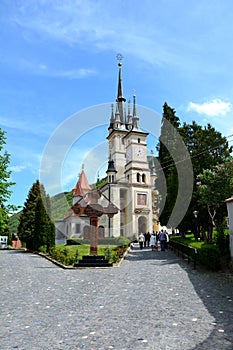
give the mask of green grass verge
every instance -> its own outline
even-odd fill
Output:
[[[81,260],[84,255],[90,255],[90,245],[86,244],[72,245],[58,244],[47,253],[51,258],[67,266],[72,266],[80,260]],[[98,245],[98,255],[102,255],[109,260],[110,263],[115,263],[119,262],[127,248],[127,245],[123,246],[114,245],[108,246],[110,245]],[[42,248],[40,252],[46,253]]]

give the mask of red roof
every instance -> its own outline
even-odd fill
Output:
[[[91,190],[91,188],[90,187],[84,171],[83,169],[79,177],[79,179],[74,189],[73,190],[73,197],[82,196]]]

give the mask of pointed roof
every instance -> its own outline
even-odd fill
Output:
[[[91,188],[90,187],[84,171],[84,165],[82,165],[82,170],[79,176],[78,182],[73,190],[73,197],[84,196],[84,194],[85,194],[91,190]]]
[[[122,76],[122,63],[120,62],[118,63],[119,69],[118,84],[118,88],[117,101],[120,102],[124,101],[125,102],[126,100],[123,95],[123,91]]]

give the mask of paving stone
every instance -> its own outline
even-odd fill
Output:
[[[99,269],[63,270],[42,257],[25,252],[9,251],[0,251],[1,283],[1,325],[0,330],[1,350],[15,349],[28,350],[51,350],[55,349],[66,350],[82,349],[89,350],[105,350],[109,349],[122,350],[202,350],[209,349],[233,350],[233,278],[220,273],[207,272],[200,269],[196,270],[171,252],[152,252],[147,248],[143,250],[133,249],[118,268]]]

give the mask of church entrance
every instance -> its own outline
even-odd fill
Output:
[[[146,217],[142,216],[141,215],[138,219],[138,234],[142,233],[146,233],[147,231],[147,221]]]

